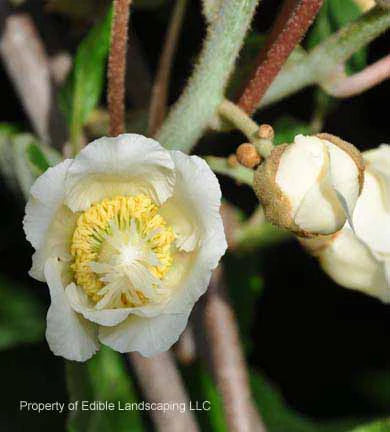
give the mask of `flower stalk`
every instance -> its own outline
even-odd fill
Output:
[[[108,107],[110,119],[110,123],[109,132],[111,136],[116,136],[124,132],[125,128],[125,84],[126,56],[128,33],[129,11],[131,0],[114,0],[114,8],[112,28],[112,34],[108,67]]]

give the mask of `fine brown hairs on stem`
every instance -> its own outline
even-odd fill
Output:
[[[124,132],[125,128],[125,85],[126,55],[128,34],[129,12],[131,0],[114,0],[114,6],[111,35],[111,41],[108,68],[108,107],[110,120],[109,133],[112,136],[116,136]]]
[[[312,23],[323,3],[323,0],[285,0],[283,5],[264,47],[260,52],[257,58],[256,65],[252,74],[241,94],[238,101],[239,107],[249,114],[252,114],[260,102],[266,91],[275,78],[292,51],[300,42]]]

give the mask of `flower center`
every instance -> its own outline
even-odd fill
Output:
[[[74,280],[96,304],[97,309],[141,306],[146,304],[159,302],[167,293],[161,281],[172,265],[172,250],[175,237],[173,231],[158,212],[158,208],[151,199],[141,194],[136,196],[119,196],[107,199],[93,205],[79,216],[72,240],[71,251],[74,261],[71,266],[74,273]]]

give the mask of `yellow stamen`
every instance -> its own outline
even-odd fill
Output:
[[[106,285],[90,267],[90,263],[97,262],[108,262],[114,251],[108,240],[113,234],[113,227],[115,227],[130,241],[130,231],[131,223],[135,224],[138,236],[143,239],[144,244],[158,260],[158,265],[145,264],[145,266],[155,278],[162,279],[172,264],[172,244],[175,238],[171,227],[167,226],[166,222],[158,212],[158,208],[151,199],[142,194],[135,196],[118,196],[114,198],[109,198],[93,205],[78,217],[76,228],[74,232],[71,247],[71,251],[74,261],[71,266],[74,272],[74,281],[83,288],[93,301],[98,302],[102,297],[98,292]],[[131,302],[124,293],[121,297],[123,306],[132,306]],[[148,302],[142,292],[137,292],[138,297],[142,303]]]

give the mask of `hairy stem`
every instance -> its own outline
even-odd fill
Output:
[[[256,122],[251,119],[246,112],[242,110],[239,106],[225,99],[218,107],[218,113],[227,120],[244,134],[251,142],[254,138],[259,128]]]
[[[156,78],[153,86],[149,114],[149,134],[154,135],[162,123],[165,117],[169,84],[173,58],[176,50],[178,39],[182,25],[187,2],[187,0],[176,0],[176,4],[172,15],[162,53],[159,62]]]
[[[258,0],[224,0],[222,4],[217,18],[211,22],[199,59],[187,86],[179,99],[171,111],[157,136],[162,145],[170,149],[178,149],[189,152],[206,128],[210,120],[215,113],[219,104],[223,99],[225,87],[235,64],[236,59],[255,10]]]
[[[378,7],[374,7],[356,20],[348,24],[312,50],[306,57],[285,67],[276,78],[262,99],[260,106],[268,105],[277,101],[307,86],[326,81],[342,63],[343,63],[354,53],[366,45],[390,27],[390,12],[382,9]]]
[[[249,114],[252,114],[260,102],[266,91],[275,78],[292,51],[300,42],[312,23],[323,3],[323,0],[286,0],[276,20],[270,35],[265,46],[260,52],[256,61],[256,66],[239,99],[238,104],[241,108]]]
[[[129,13],[129,7],[132,0],[114,0],[114,8],[110,52],[108,66],[108,107],[110,119],[109,135],[116,136],[124,132],[125,128],[125,102],[124,104],[125,88],[126,54],[128,33]]]
[[[338,79],[334,82],[330,82],[326,87],[327,93],[338,98],[345,98],[357,95],[371,88],[385,80],[390,78],[390,55],[388,55],[369,66],[368,66],[360,72],[353,75]]]

